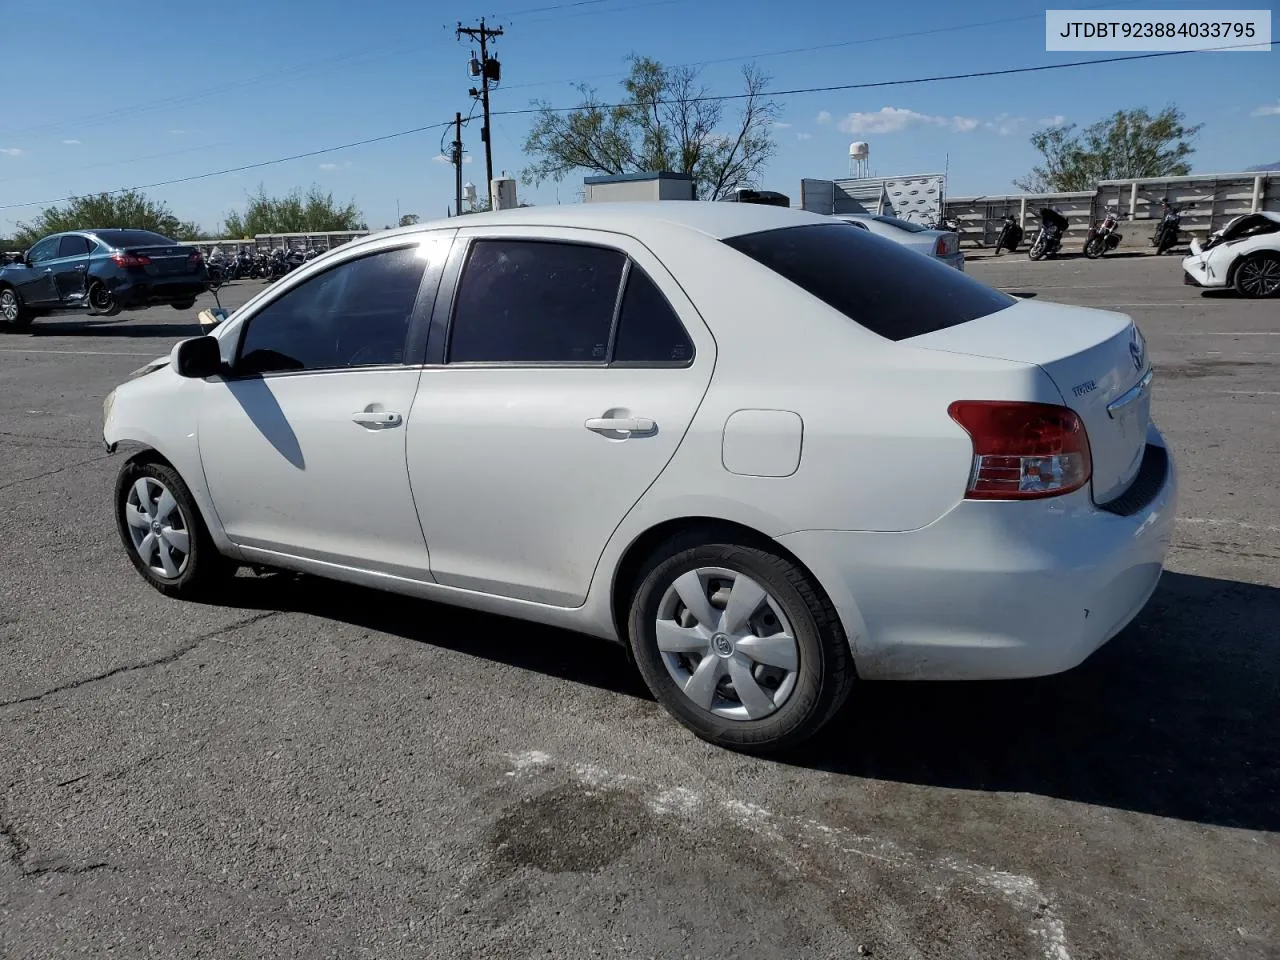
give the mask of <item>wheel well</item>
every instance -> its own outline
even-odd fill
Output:
[[[696,532],[702,534],[703,542],[724,540],[770,551],[795,564],[802,569],[812,582],[816,591],[829,602],[829,598],[807,567],[793,554],[772,538],[746,525],[717,518],[696,516],[672,519],[659,524],[644,532],[629,545],[619,563],[613,579],[611,605],[615,628],[630,658],[630,644],[626,641],[631,599],[639,575],[646,563],[663,543],[680,534]]]
[[[1246,261],[1256,259],[1262,257],[1270,257],[1274,259],[1280,259],[1280,253],[1271,250],[1263,249],[1244,254],[1234,259],[1227,271],[1226,285],[1230,286],[1234,284],[1234,280],[1238,267]]]

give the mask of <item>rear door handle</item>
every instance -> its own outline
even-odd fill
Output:
[[[352,414],[352,421],[363,426],[374,427],[392,427],[400,425],[403,419],[401,413],[390,411],[360,411]]]
[[[595,432],[640,433],[650,433],[657,427],[654,420],[646,418],[593,418],[585,421],[584,425],[587,429]]]

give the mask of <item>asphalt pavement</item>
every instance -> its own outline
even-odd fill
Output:
[[[114,533],[109,492],[120,461],[100,446],[102,397],[131,371],[197,331],[192,316],[165,308],[108,320],[49,319],[0,340],[0,957],[467,957],[1038,958],[1280,958],[1280,442],[1280,308],[1182,286],[1177,256],[1140,255],[1030,263],[1024,254],[970,260],[970,273],[1007,290],[1127,312],[1140,322],[1157,368],[1153,408],[1182,472],[1180,515],[1168,572],[1144,616],[1075,671],[1045,680],[969,684],[862,683],[844,713],[813,743],[787,760],[748,759],[694,740],[652,701],[617,650],[588,638],[302,577],[245,575],[222,606],[171,602],[146,586],[131,567]],[[226,287],[223,304],[241,303],[259,284]]]

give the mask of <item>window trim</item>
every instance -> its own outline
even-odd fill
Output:
[[[410,235],[406,242],[389,243],[371,248],[363,247],[314,271],[310,271],[253,308],[252,312],[239,321],[233,336],[235,340],[231,363],[219,378],[230,383],[255,379],[360,372],[398,370],[422,367],[421,357],[409,355],[420,340],[417,329],[421,322],[429,283],[434,284],[438,280],[439,268],[431,262],[426,263],[412,307],[405,337],[403,357],[399,363],[364,364],[356,366],[341,366],[296,370],[279,370],[245,373],[235,373],[236,366],[243,358],[243,348],[247,330],[265,311],[314,279],[364,259],[390,252],[416,248],[430,235],[425,231],[419,234]]]
[[[447,288],[447,304],[443,305],[443,322],[439,323],[433,318],[431,325],[434,343],[441,343],[442,347],[429,348],[426,366],[465,369],[513,368],[517,369],[679,369],[693,366],[698,353],[697,344],[676,307],[653,278],[628,250],[594,239],[576,239],[520,234],[494,234],[459,237],[441,285],[441,293]],[[462,281],[478,242],[534,242],[601,249],[620,254],[624,259],[611,319],[606,357],[603,361],[526,361],[502,360],[480,361],[452,361],[450,355]],[[623,304],[633,267],[645,274],[670,308],[691,348],[691,354],[687,361],[618,361],[614,359]],[[438,298],[434,313],[441,313],[444,298]]]

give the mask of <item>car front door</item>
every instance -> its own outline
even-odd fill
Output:
[[[57,302],[57,293],[53,278],[54,274],[53,263],[57,256],[61,238],[57,236],[43,238],[26,253],[27,269],[16,281],[15,285],[24,303],[31,307],[49,307]]]
[[[411,486],[432,557],[432,576],[441,584],[564,607],[583,603],[597,563],[613,531],[673,457],[705,393],[714,363],[714,341],[675,279],[643,244],[622,235],[572,229],[539,229],[535,238],[516,228],[463,228],[437,302],[428,354],[406,437]]]
[[[361,249],[319,272],[281,282],[282,290],[222,336],[227,373],[206,382],[197,426],[201,459],[213,504],[229,539],[245,548],[422,580],[430,580],[428,555],[412,500],[405,461],[405,427],[420,375],[425,331],[416,321],[430,306],[442,265],[432,259],[441,245],[438,233],[396,237]]]
[[[56,258],[47,265],[53,270],[53,281],[57,298],[63,306],[72,306],[83,302],[85,297],[90,255],[94,243],[84,236],[73,234],[68,234],[61,237]]]

